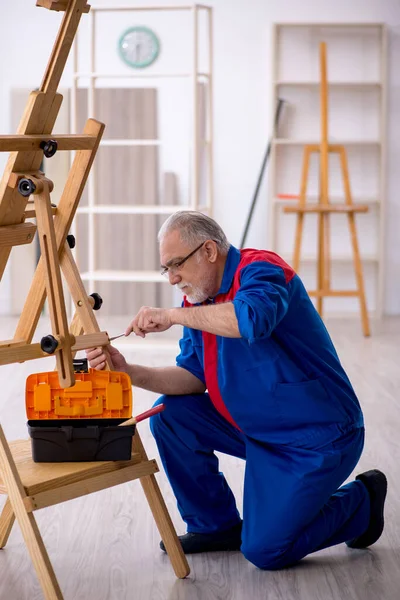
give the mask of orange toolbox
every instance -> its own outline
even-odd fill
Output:
[[[74,361],[76,383],[73,387],[62,389],[59,384],[57,371],[39,373],[28,376],[26,383],[26,411],[28,419],[28,429],[32,444],[32,454],[34,462],[59,462],[105,460],[129,460],[131,456],[131,445],[136,425],[118,426],[131,417],[133,404],[131,381],[127,373],[112,371],[99,371],[87,367],[87,359]]]

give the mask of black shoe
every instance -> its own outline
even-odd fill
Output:
[[[184,553],[188,554],[217,551],[235,551],[240,550],[241,544],[241,540],[242,520],[238,524],[227,530],[210,533],[188,533],[178,537],[181,543]],[[160,547],[165,553],[166,549],[162,540],[160,543]]]
[[[375,543],[380,537],[383,531],[384,525],[384,507],[387,491],[387,480],[385,475],[379,470],[370,470],[357,476],[356,479],[361,481],[367,489],[370,497],[370,503],[371,509],[369,525],[366,531],[358,537],[345,543],[352,548],[365,548]]]

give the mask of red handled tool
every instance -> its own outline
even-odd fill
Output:
[[[120,426],[126,426],[135,424],[152,416],[161,412],[165,409],[165,405],[164,404],[160,404],[138,415],[127,420],[122,423],[120,423]]]

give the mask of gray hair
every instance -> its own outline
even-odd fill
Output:
[[[179,230],[181,240],[189,246],[193,246],[207,240],[214,240],[218,245],[221,254],[227,254],[229,250],[230,245],[224,232],[217,222],[208,216],[199,211],[179,211],[173,214],[164,222],[159,231],[158,236],[159,243],[169,231]]]

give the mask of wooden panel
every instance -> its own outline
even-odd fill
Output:
[[[153,146],[143,147],[106,147],[100,147],[95,166],[95,203],[100,205],[109,204],[127,205],[132,204],[150,205],[157,204],[158,196],[158,148]],[[118,270],[154,270],[159,263],[156,239],[157,227],[157,217],[153,215],[95,215],[95,229],[96,243],[95,252],[96,268]],[[100,88],[95,90],[95,114],[106,123],[104,139],[138,138],[143,139],[157,139],[157,91],[153,89],[112,89]],[[112,297],[112,306],[105,302],[102,308],[102,315],[112,314],[132,315],[143,305],[154,305],[156,297],[156,284],[143,285],[132,283],[124,284],[103,282],[96,285],[96,291],[107,297]],[[78,125],[79,129],[87,111],[87,90],[81,88],[78,92]],[[78,260],[81,272],[83,264],[87,263],[87,234],[82,238],[82,227],[78,224],[80,235]]]
[[[162,205],[174,206],[179,204],[178,180],[176,174],[171,172],[165,172],[163,176],[163,192],[160,199]],[[156,306],[168,308],[174,306],[174,289],[167,281],[166,283],[157,283],[157,297]],[[168,217],[168,215],[160,215],[158,219],[158,227],[159,229]],[[160,261],[159,258],[157,266],[159,266]]]
[[[206,144],[207,136],[207,110],[208,102],[207,97],[208,89],[204,83],[200,82],[198,85],[198,143],[198,191],[199,207],[203,206],[207,204],[207,178],[208,174],[207,153],[207,148]]]

